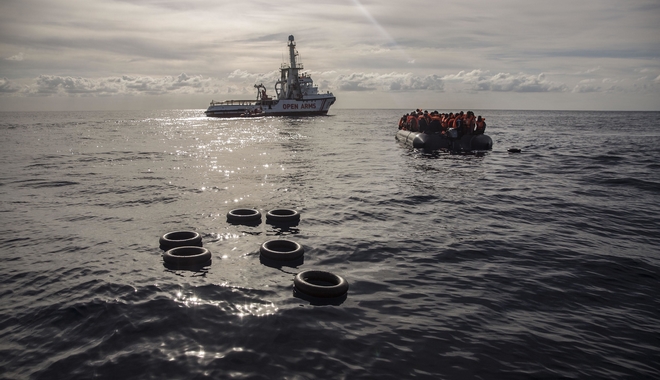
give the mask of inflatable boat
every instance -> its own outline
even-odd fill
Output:
[[[491,150],[492,148],[492,139],[488,136],[484,134],[470,134],[459,137],[454,130],[449,130],[448,135],[436,134],[430,134],[419,132],[414,132],[402,129],[396,133],[396,140],[412,148],[420,149],[426,151],[431,151],[444,150],[459,153],[468,153]]]

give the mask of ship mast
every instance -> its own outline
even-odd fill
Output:
[[[303,69],[302,64],[297,62],[298,53],[295,48],[296,46],[293,35],[288,36],[289,58],[289,64],[283,64],[281,68],[281,79],[279,83],[286,84],[286,87],[282,94],[278,93],[280,99],[301,99],[302,95],[299,82],[299,70]]]

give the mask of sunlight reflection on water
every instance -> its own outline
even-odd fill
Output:
[[[176,302],[187,307],[192,308],[202,306],[211,306],[216,307],[223,311],[241,318],[250,316],[257,317],[261,317],[277,313],[278,309],[274,303],[265,301],[263,302],[232,302],[225,300],[204,299],[199,296],[193,291],[184,291],[182,290],[175,293],[173,299]],[[225,287],[229,287],[232,292],[239,289],[230,288],[226,283],[219,286]]]

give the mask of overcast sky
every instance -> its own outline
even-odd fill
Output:
[[[271,92],[286,56],[287,37],[294,34],[302,64],[322,91],[332,91],[338,98],[335,108],[364,108],[660,110],[660,0],[462,0],[458,1],[386,0],[243,1],[177,0],[0,0],[0,110],[206,108],[211,100],[255,98],[254,84],[264,83]]]

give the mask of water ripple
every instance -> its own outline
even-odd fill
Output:
[[[479,111],[488,118],[495,149],[482,156],[419,153],[394,142],[395,122],[405,111],[340,111],[328,117],[207,119],[200,110],[82,113],[11,113],[0,124],[6,136],[0,158],[5,163],[0,181],[1,248],[0,363],[5,378],[65,378],[247,378],[454,379],[477,378],[658,378],[660,303],[658,296],[660,228],[658,149],[657,113],[514,111]],[[212,264],[200,269],[165,268],[157,239],[168,231],[197,230],[212,255]],[[337,301],[310,300],[293,291],[293,276],[305,269],[327,270],[341,275],[351,284],[347,298]],[[276,207],[300,210],[303,219],[293,227],[262,222],[246,225],[226,223],[226,212],[237,207],[257,208],[263,215]],[[276,236],[298,241],[305,249],[304,261],[271,266],[260,259],[259,245]],[[508,154],[510,147],[522,148],[521,154]],[[368,139],[355,131],[369,129]],[[534,127],[521,121],[535,119]]]

